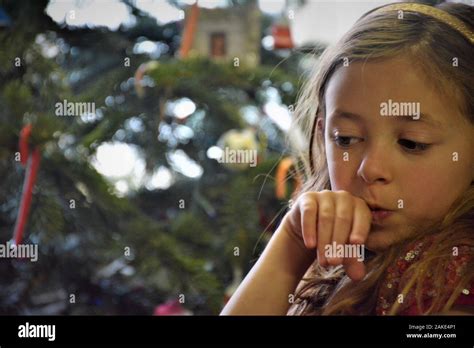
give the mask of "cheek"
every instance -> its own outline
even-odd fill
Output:
[[[408,170],[402,172],[403,179],[400,183],[404,193],[407,197],[408,208],[412,211],[410,215],[436,219],[441,218],[447,211],[456,198],[462,193],[463,185],[461,180],[455,180],[460,177],[449,167],[443,168],[439,167],[417,165]]]
[[[342,150],[327,148],[328,167],[332,190],[346,190],[350,191],[350,189],[352,182],[356,176],[357,168],[356,161],[350,159],[348,151]]]

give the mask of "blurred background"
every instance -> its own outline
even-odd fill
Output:
[[[292,173],[291,148],[305,151],[307,142],[290,123],[298,90],[323,49],[334,42],[367,10],[394,1],[232,0],[195,1],[187,0],[40,0],[0,1],[0,244],[15,240],[38,246],[38,260],[0,257],[0,315],[96,314],[101,315],[216,315],[257,259],[287,209],[289,200],[300,181]],[[255,165],[226,157],[228,149],[257,153]]]

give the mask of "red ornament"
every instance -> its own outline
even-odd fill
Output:
[[[31,155],[29,151],[29,139],[31,135],[32,128],[31,124],[26,124],[20,132],[19,149],[20,147],[20,162],[23,166],[27,165],[26,173],[22,191],[22,196],[19,211],[15,225],[13,239],[16,246],[22,242],[24,229],[26,224],[31,204],[32,195],[32,191],[35,183],[40,162],[40,152],[38,148],[34,148]]]
[[[277,25],[279,24],[272,26],[272,35],[274,39],[274,49],[290,49],[294,47],[288,25]]]

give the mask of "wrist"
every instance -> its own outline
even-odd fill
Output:
[[[305,245],[303,239],[287,228],[284,227],[288,224],[282,223],[274,233],[277,240],[281,240],[287,250],[287,271],[294,275],[296,274],[301,279],[316,258],[317,254],[316,248],[312,249],[308,249]]]

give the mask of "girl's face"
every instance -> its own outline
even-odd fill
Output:
[[[374,219],[366,246],[373,250],[382,250],[394,243],[409,237],[415,231],[443,218],[450,206],[470,185],[474,178],[474,128],[460,112],[454,98],[447,98],[435,90],[432,83],[406,59],[394,58],[378,62],[355,62],[346,67],[340,67],[329,80],[325,96],[326,118],[323,125],[328,168],[332,190],[345,190],[384,210],[389,210],[388,214],[380,213]]]

